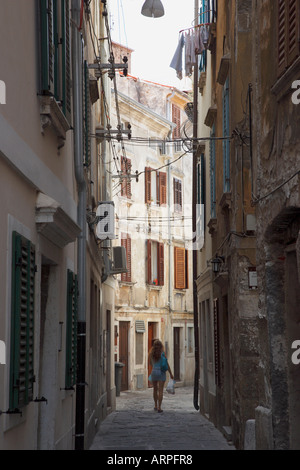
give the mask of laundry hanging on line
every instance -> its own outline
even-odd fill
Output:
[[[192,74],[193,66],[197,64],[197,56],[207,49],[209,44],[209,25],[201,25],[181,34],[179,40],[175,53],[170,64],[170,67],[176,70],[177,77],[182,80],[183,76],[190,77]],[[183,58],[183,52],[184,54],[184,61]]]

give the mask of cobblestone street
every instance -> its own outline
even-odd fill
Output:
[[[103,421],[90,449],[91,450],[170,450],[235,450],[234,446],[229,444],[222,434],[208,420],[195,410],[193,403],[193,387],[184,388],[178,387],[174,395],[170,395],[165,391],[162,405],[163,413],[159,414],[153,410],[152,388],[144,391],[124,392],[117,399],[117,409],[113,412]]]

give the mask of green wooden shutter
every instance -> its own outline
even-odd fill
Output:
[[[66,338],[66,372],[65,376],[66,388],[72,388],[76,382],[77,358],[77,326],[78,304],[78,284],[77,275],[75,275],[68,269],[67,278],[67,315]]]
[[[10,402],[9,407],[11,410],[27,405],[33,398],[34,368],[34,302],[35,254],[35,249],[31,242],[20,235],[16,232],[13,232],[12,273],[12,302],[11,335],[11,352],[10,375]]]
[[[57,52],[55,35],[57,31],[56,12],[56,0],[40,0],[41,37],[41,81],[42,93],[55,95],[57,84],[56,68],[57,58]]]
[[[90,165],[91,157],[90,132],[91,124],[90,99],[89,78],[89,72],[88,65],[87,61],[84,61],[84,71],[83,69],[84,76],[83,78],[84,90],[83,89],[84,94],[84,145],[85,165],[88,166]]]
[[[62,0],[61,5],[62,31],[62,106],[63,112],[65,116],[69,123],[71,123],[71,54],[71,47],[70,24],[70,9],[69,0]]]

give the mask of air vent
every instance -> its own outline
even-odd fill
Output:
[[[146,331],[145,328],[145,322],[143,320],[139,321],[141,320],[136,320],[135,324],[136,328],[136,332],[139,333],[144,333]]]

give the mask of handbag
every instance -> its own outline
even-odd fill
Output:
[[[161,369],[164,373],[165,372],[168,370],[168,365],[167,358],[166,358],[164,353],[162,353],[161,358]]]

